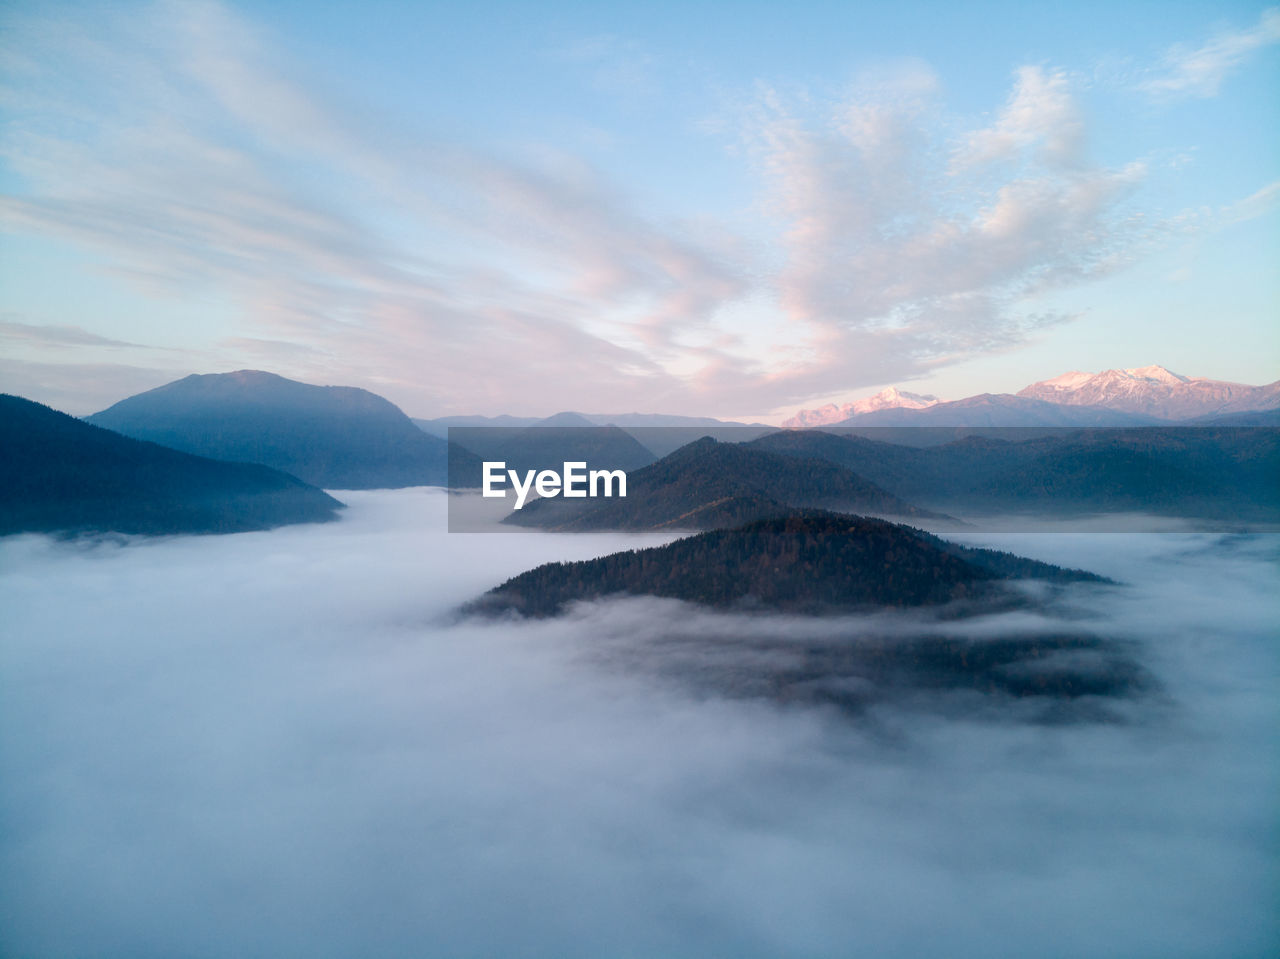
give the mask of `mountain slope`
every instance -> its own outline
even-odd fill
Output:
[[[1280,380],[1262,387],[1179,375],[1157,365],[1139,368],[1108,370],[1095,374],[1076,371],[1028,386],[1019,392],[1018,396],[1066,406],[1097,406],[1169,420],[1182,420],[1212,415],[1280,408]]]
[[[288,472],[315,486],[342,489],[385,488],[446,484],[448,444],[419,430],[394,404],[366,390],[349,387],[313,386],[256,370],[223,374],[194,375],[129,398],[87,418],[90,423],[187,452],[224,460],[259,463]]]
[[[202,458],[116,434],[17,396],[0,396],[0,532],[108,531],[155,534],[229,532],[263,529],[294,523],[332,520],[342,503],[293,477],[260,465],[223,462]]]
[[[737,444],[720,443],[708,437],[685,446],[653,464],[629,475],[626,498],[568,500],[561,498],[536,500],[503,520],[509,524],[566,530],[615,529],[714,528],[774,515],[796,507],[821,507],[863,513],[924,518],[934,517],[848,470],[819,459],[799,459]]]
[[[750,445],[784,455],[820,458],[855,471],[913,501],[944,510],[988,512],[1027,511],[1061,515],[1131,511],[1222,520],[1273,522],[1280,518],[1280,429],[1261,427],[1212,427],[1205,426],[1060,431],[1031,439],[1008,441],[990,436],[974,436],[943,445],[919,448],[818,431],[787,431],[760,438]]]
[[[1081,581],[1104,582],[1101,577],[986,550],[962,549],[912,529],[880,520],[803,510],[727,530],[713,530],[659,547],[623,552],[584,562],[547,564],[508,580],[472,604],[471,610],[487,612],[513,611],[529,616],[556,615],[570,602],[620,594],[666,597],[719,607],[743,604],[789,612],[814,613],[874,607],[914,607],[999,597],[998,580],[1035,577],[1056,582]]]

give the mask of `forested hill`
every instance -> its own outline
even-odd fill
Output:
[[[619,553],[583,562],[546,564],[510,580],[481,597],[469,609],[481,612],[515,611],[528,616],[548,616],[560,612],[569,602],[622,594],[668,597],[716,607],[746,604],[765,609],[809,613],[877,607],[910,608],[994,597],[1002,592],[998,581],[1029,577],[1057,582],[1105,582],[1102,577],[993,551],[960,547],[908,527],[880,520],[814,511],[798,511],[785,516],[756,521],[735,529],[709,531],[659,547]]]
[[[629,474],[626,498],[566,500],[562,498],[538,500],[513,513],[504,521],[516,525],[565,530],[631,529],[705,529],[739,525],[752,520],[780,515],[796,508],[826,508],[857,513],[925,519],[940,516],[914,506],[846,468],[817,458],[802,458],[733,443],[723,443],[707,437],[684,446],[655,463]]]
[[[839,435],[822,431],[781,431],[751,442],[750,447],[806,460],[818,458],[856,472],[914,502],[964,515],[1022,511],[1066,515],[1131,512],[1273,524],[1280,521],[1280,428],[1260,426],[1187,426],[1122,429],[1070,430],[1029,437],[1013,429],[928,447],[897,445],[855,435]]]
[[[126,437],[16,396],[0,395],[0,533],[109,531],[154,534],[233,532],[334,519],[341,502],[292,476],[260,465],[211,460]]]

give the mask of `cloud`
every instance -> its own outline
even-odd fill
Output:
[[[972,132],[957,155],[959,165],[986,163],[1017,158],[1029,149],[1037,149],[1045,162],[1057,166],[1070,166],[1079,160],[1085,125],[1071,93],[1068,76],[1062,71],[1047,72],[1040,66],[1025,66],[1017,71],[1014,90],[993,126]]]
[[[1238,223],[1267,215],[1273,211],[1280,200],[1280,181],[1275,181],[1261,188],[1243,199],[1224,208],[1221,217],[1226,223]]]
[[[124,397],[155,388],[190,374],[193,370],[188,366],[159,366],[101,362],[44,362],[0,357],[0,391],[35,399],[63,412],[78,416],[89,415]]]
[[[241,304],[242,340],[296,340],[316,352],[311,367],[293,367],[329,379],[376,374],[405,388],[395,399],[421,410],[543,393],[551,404],[569,405],[593,388],[605,396],[634,391],[678,393],[678,381],[663,365],[678,355],[677,334],[696,329],[746,287],[739,268],[682,231],[651,222],[592,169],[570,157],[551,155],[522,161],[454,143],[406,142],[388,129],[341,115],[318,101],[268,47],[262,34],[214,3],[149,7],[144,38],[129,19],[107,19],[93,35],[66,30],[15,32],[11,45],[36,47],[43,54],[24,81],[23,96],[67,123],[22,127],[5,144],[6,160],[34,189],[0,201],[0,219],[11,230],[49,235],[96,249],[117,272],[151,295],[176,299],[210,289]],[[84,70],[110,109],[65,91],[62,71]],[[314,180],[343,184],[340,192],[313,187]]]
[[[1065,74],[1038,66],[1021,69],[994,123],[968,131],[944,109],[941,82],[925,64],[910,61],[865,74],[849,95],[797,105],[775,91],[762,94],[744,125],[760,175],[761,208],[751,221],[694,225],[658,217],[590,162],[550,147],[521,151],[442,139],[369,110],[345,109],[267,33],[218,3],[160,3],[129,14],[92,13],[79,25],[18,17],[4,42],[12,70],[8,97],[28,104],[0,149],[23,188],[0,200],[0,223],[11,232],[45,236],[91,250],[112,273],[168,310],[181,329],[183,302],[215,293],[223,316],[216,336],[189,346],[203,368],[243,368],[235,344],[295,378],[371,386],[415,414],[584,407],[738,414],[922,373],[985,351],[1016,348],[1053,313],[1034,297],[1123,266],[1157,230],[1126,207],[1144,179],[1140,162],[1110,170],[1089,162],[1085,128]],[[618,51],[611,39],[576,52],[591,64]]]
[[[1156,97],[1188,97],[1209,98],[1217,95],[1225,78],[1243,66],[1256,52],[1280,41],[1280,8],[1270,8],[1263,11],[1255,25],[1246,29],[1221,32],[1199,47],[1180,45],[1174,47],[1165,55],[1162,72],[1141,84],[1141,89]]]
[[[785,223],[782,244],[786,259],[777,275],[778,301],[796,332],[813,343],[813,357],[795,375],[795,386],[835,391],[878,370],[881,383],[978,353],[1016,347],[1045,323],[1046,311],[1031,306],[1036,296],[1107,274],[1137,257],[1163,227],[1136,212],[1131,203],[1147,172],[1140,160],[1114,169],[1091,163],[1085,150],[1085,128],[1065,75],[1027,66],[1017,72],[1009,99],[991,125],[965,132],[943,113],[932,84],[913,79],[840,100],[792,100],[766,90],[754,117],[753,145],[776,215]]]
[[[139,344],[122,341],[94,334],[80,327],[51,324],[42,325],[0,320],[0,338],[53,347],[79,346],[139,348]]]
[[[1164,693],[1127,704],[1126,722],[1024,723],[1017,705],[954,701],[944,709],[887,702],[860,720],[699,681],[736,661],[748,680],[760,657],[833,631],[913,634],[910,616],[814,621],[719,615],[666,604],[602,603],[563,620],[524,624],[451,621],[446,614],[460,601],[537,562],[585,558],[655,537],[447,534],[439,491],[351,493],[341,522],[245,535],[88,543],[21,537],[0,540],[0,606],[6,611],[0,668],[0,897],[6,905],[0,952],[15,955],[383,956],[421,954],[556,956],[745,956],[1020,957],[1044,953],[1073,957],[1270,955],[1276,942],[1274,804],[1277,789],[1274,540],[1109,532],[987,536],[987,544],[1117,576],[1130,584],[1043,619],[1019,612],[955,627],[992,638],[1027,629],[1096,632],[1124,645],[1158,676]]]

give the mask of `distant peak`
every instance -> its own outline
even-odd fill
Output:
[[[1173,372],[1159,365],[1152,365],[1139,368],[1126,369],[1122,372],[1135,377],[1167,383],[1183,383],[1188,382],[1189,378]]]
[[[913,393],[891,386],[874,395],[840,405],[831,404],[815,409],[803,410],[783,423],[782,427],[810,427],[838,423],[854,415],[888,409],[904,408],[911,409],[921,409],[938,404],[940,399],[934,395]]]

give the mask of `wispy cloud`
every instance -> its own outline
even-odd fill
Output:
[[[1190,97],[1209,98],[1217,95],[1225,78],[1240,67],[1259,50],[1280,41],[1280,8],[1271,8],[1264,11],[1255,25],[1245,29],[1221,32],[1200,46],[1178,45],[1169,50],[1159,73],[1141,84],[1142,89],[1157,97]]]
[[[1274,181],[1224,209],[1221,218],[1226,224],[1242,222],[1266,215],[1274,211],[1280,202],[1280,181]]]
[[[58,325],[40,325],[0,319],[0,339],[4,339],[52,347],[84,346],[99,347],[136,348],[141,345],[101,336],[76,326]]]
[[[1055,165],[1071,165],[1079,159],[1084,131],[1084,124],[1070,89],[1070,81],[1065,72],[1046,70],[1039,66],[1025,66],[1017,71],[1014,89],[993,125],[969,133],[956,155],[957,164],[969,165],[1015,158],[1032,149],[1038,151],[1045,162]]]
[[[865,77],[851,94],[826,100],[762,92],[745,122],[767,208],[750,244],[728,223],[703,230],[658,218],[592,164],[555,148],[527,154],[450,141],[335,106],[267,35],[215,2],[160,3],[140,15],[104,15],[74,28],[19,21],[3,41],[15,97],[34,107],[16,118],[0,152],[25,187],[0,201],[0,221],[11,231],[49,236],[94,250],[109,268],[172,306],[179,326],[183,299],[212,290],[230,305],[224,327],[200,346],[205,368],[260,361],[289,376],[372,385],[414,413],[583,406],[733,413],[767,410],[822,394],[913,376],[982,351],[1014,347],[1055,317],[1030,297],[1109,271],[1133,257],[1153,228],[1126,205],[1145,175],[1140,162],[1109,169],[1089,163],[1086,129],[1065,74],[1033,65],[1016,72],[1009,97],[992,122],[971,130],[945,111],[940,81],[925,64],[908,62]],[[612,41],[578,52],[593,63],[617,50]]]

